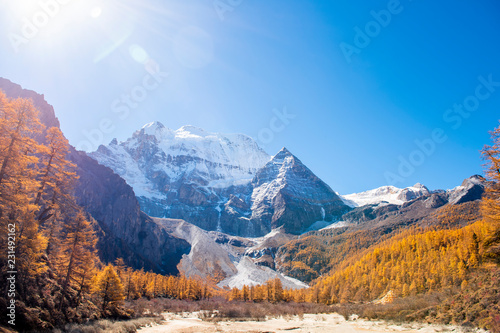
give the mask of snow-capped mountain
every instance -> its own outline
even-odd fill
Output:
[[[393,204],[400,205],[430,193],[430,191],[423,184],[418,183],[413,186],[401,189],[393,186],[385,186],[364,192],[342,195],[341,197],[346,204],[352,207],[357,207],[366,205],[381,204]]]
[[[103,146],[89,155],[100,163],[112,169],[132,186],[143,211],[152,216],[183,219],[206,230],[215,230],[235,235],[260,236],[267,234],[271,229],[284,225],[287,232],[301,233],[317,220],[334,221],[349,209],[329,186],[324,183],[287,150],[283,149],[272,158],[258,146],[256,142],[246,135],[210,133],[192,126],[184,126],[177,130],[168,129],[159,122],[153,122],[136,131],[129,140],[119,143],[114,139],[108,146]]]
[[[90,155],[101,163],[111,168],[129,183],[134,189],[137,196],[146,199],[163,199],[168,195],[169,185],[189,178],[192,183],[207,188],[222,188],[234,185],[244,185],[250,182],[257,170],[270,160],[270,156],[259,147],[254,140],[247,136],[240,134],[226,134],[210,133],[192,126],[184,126],[175,131],[167,128],[159,122],[152,122],[135,132],[131,138],[119,144],[114,140],[107,146],[100,146],[98,150]]]

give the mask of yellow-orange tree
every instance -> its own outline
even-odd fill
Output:
[[[118,306],[122,304],[122,303],[125,298],[123,285],[120,280],[117,274],[112,265],[109,265],[104,268],[105,269],[96,276],[94,287],[94,291],[101,300],[101,309],[104,314],[107,311],[112,311],[116,310]]]
[[[31,101],[22,99],[9,99],[0,90],[0,233],[0,265],[1,273],[4,274],[8,271],[18,271],[17,293],[24,299],[32,293],[27,290],[37,277],[45,271],[46,265],[41,259],[44,253],[47,239],[39,232],[38,224],[35,219],[35,214],[38,209],[33,200],[33,194],[39,186],[37,178],[37,165],[39,161],[37,154],[40,150],[40,146],[33,138],[40,133],[43,128],[38,119],[38,112]],[[15,233],[9,234],[8,230],[15,230]],[[0,284],[5,280],[2,275]]]
[[[491,181],[490,186],[487,187],[485,196],[482,201],[481,210],[483,217],[492,227],[494,231],[490,237],[486,240],[485,244],[487,247],[486,255],[498,263],[500,263],[500,126],[491,132],[492,140],[492,144],[487,146],[482,150],[482,154],[486,161],[486,175]]]

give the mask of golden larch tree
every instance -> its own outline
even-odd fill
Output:
[[[491,182],[489,186],[486,189],[485,195],[482,201],[481,210],[484,219],[491,227],[493,231],[490,237],[486,240],[485,244],[487,247],[486,255],[498,263],[500,263],[500,126],[491,132],[492,144],[484,147],[482,154],[486,161],[486,174]]]
[[[112,311],[122,304],[122,303],[125,298],[123,285],[118,276],[112,265],[108,265],[97,275],[94,287],[94,291],[101,300],[101,309],[104,313],[108,310]]]

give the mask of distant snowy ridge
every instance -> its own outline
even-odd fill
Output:
[[[400,205],[424,195],[431,193],[424,185],[418,183],[413,186],[401,189],[393,186],[385,186],[363,192],[344,195],[340,195],[344,203],[352,207],[358,207],[371,204],[393,204]]]

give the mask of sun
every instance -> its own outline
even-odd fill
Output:
[[[80,0],[47,0],[43,1],[37,0],[23,0],[21,1],[10,1],[6,3],[6,10],[11,18],[23,21],[29,21],[37,27],[40,28],[47,25],[52,25],[56,18],[64,16],[79,20],[89,17],[95,18],[99,17],[102,12],[102,8],[98,5],[104,1],[88,0],[90,1]]]
[[[84,57],[89,58],[95,63],[99,63],[121,48],[137,62],[144,64],[150,59],[148,52],[138,44],[138,39],[130,40],[137,31],[151,31],[158,35],[158,29],[150,25],[151,17],[162,22],[167,22],[169,31],[174,26],[173,22],[181,21],[174,11],[139,0],[12,0],[4,1],[0,0],[0,20],[6,28],[7,36],[13,51],[17,54],[22,54],[33,61],[46,62],[56,57],[63,61],[61,65],[69,65],[68,61],[74,57]],[[189,43],[180,38],[181,43],[176,43],[185,48],[177,47],[177,51],[191,51]],[[163,31],[159,34],[164,35]]]
[[[82,34],[93,29],[106,27],[106,21],[103,17],[111,17],[104,14],[114,12],[108,8],[112,5],[113,1],[93,0],[23,0],[21,1],[12,1],[6,2],[2,13],[9,19],[9,30],[8,37],[16,53],[20,51],[25,44],[39,42],[44,45],[52,47],[65,44],[69,40],[77,38],[83,38]]]

